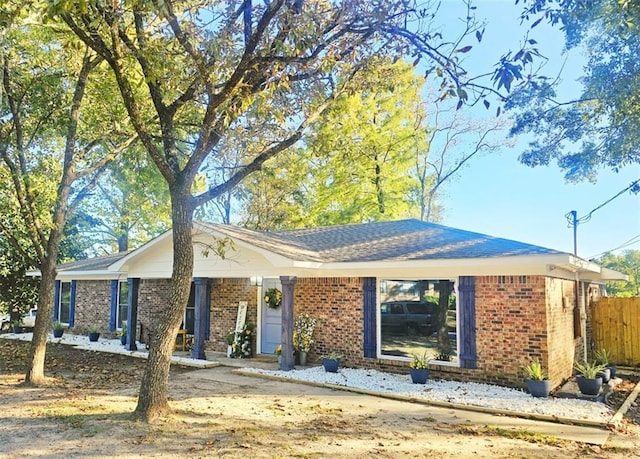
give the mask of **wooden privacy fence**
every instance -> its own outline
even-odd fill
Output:
[[[640,365],[640,297],[628,298],[607,298],[599,299],[593,306],[593,322],[592,326],[595,349],[605,349],[611,353],[612,360],[617,364]]]

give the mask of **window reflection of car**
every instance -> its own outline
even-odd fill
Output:
[[[409,301],[390,301],[382,303],[380,307],[381,315],[381,326],[384,331],[391,332],[411,334],[431,335],[435,331],[434,318],[438,305],[431,302]]]
[[[33,308],[26,314],[21,318],[23,328],[33,328],[35,325],[35,321],[37,313],[37,308]],[[5,330],[9,330],[10,326],[10,314],[6,314],[0,317],[0,329]]]

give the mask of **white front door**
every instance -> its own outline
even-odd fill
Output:
[[[281,333],[282,323],[281,314],[282,306],[275,309],[269,307],[264,300],[264,296],[269,288],[276,288],[282,292],[282,287],[279,279],[275,278],[264,278],[262,284],[261,311],[261,353],[266,354],[274,353],[278,345],[281,344]]]

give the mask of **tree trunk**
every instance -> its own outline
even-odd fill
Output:
[[[48,332],[51,326],[54,306],[53,303],[55,279],[57,274],[56,269],[56,262],[61,235],[59,231],[52,230],[48,241],[47,252],[40,266],[41,278],[39,289],[39,295],[37,304],[38,312],[36,319],[29,353],[28,366],[24,383],[28,385],[40,385],[45,382],[44,367]]]
[[[134,413],[134,417],[147,422],[151,422],[171,412],[168,402],[168,382],[171,359],[177,333],[181,323],[188,300],[193,273],[193,245],[192,241],[193,209],[187,193],[181,194],[172,190],[173,248],[173,270],[169,294],[169,303],[151,326],[150,334],[149,353],[141,383],[137,406]]]

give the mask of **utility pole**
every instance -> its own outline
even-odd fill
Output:
[[[573,252],[576,257],[577,255],[577,227],[579,222],[577,216],[577,211],[573,210],[568,213],[564,216],[567,218],[569,227],[573,227]]]
[[[573,232],[574,248],[574,255],[577,256],[577,229],[578,225],[577,216],[577,211],[573,210],[570,213],[572,217]]]

